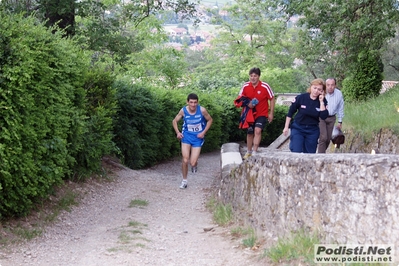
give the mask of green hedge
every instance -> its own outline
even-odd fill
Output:
[[[75,158],[75,162],[72,167],[73,171],[73,176],[68,178],[75,180],[81,180],[93,173],[101,170],[101,160],[104,155],[118,154],[118,149],[113,141],[114,136],[113,129],[113,122],[115,118],[117,106],[115,82],[115,77],[107,70],[98,66],[92,68],[86,73],[83,87],[85,98],[83,102],[76,102],[75,107],[84,111],[84,115],[82,119],[76,118],[76,121],[80,121],[83,127],[77,128],[77,131],[70,131],[70,137],[68,140],[70,154]]]
[[[25,215],[33,207],[34,203],[49,196],[55,185],[62,183],[63,179],[80,180],[84,177],[101,169],[101,158],[107,154],[116,153],[117,148],[113,142],[113,121],[116,110],[115,90],[113,86],[115,79],[109,72],[99,67],[90,66],[90,58],[73,41],[65,39],[58,33],[54,34],[41,24],[36,25],[34,18],[0,13],[0,90],[0,217]]]
[[[0,212],[1,216],[14,215],[22,215],[28,212],[36,200],[47,196],[55,184],[60,183],[64,177],[71,174],[71,166],[75,160],[68,150],[71,129],[79,127],[78,122],[82,112],[74,106],[75,102],[83,101],[84,93],[82,89],[84,74],[89,62],[85,55],[70,41],[62,39],[60,35],[54,35],[42,25],[35,26],[36,22],[34,18],[24,18],[20,16],[10,16],[0,13],[0,130],[0,172]]]
[[[121,151],[123,158],[123,162],[128,166],[134,169],[141,168],[156,163],[158,151],[161,147],[161,143],[162,131],[167,129],[162,128],[162,121],[164,117],[159,108],[161,103],[156,98],[148,89],[138,86],[131,85],[129,81],[121,80],[116,83],[117,92],[118,109],[114,125],[115,131],[114,141]]]

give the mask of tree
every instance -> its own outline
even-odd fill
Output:
[[[197,3],[187,0],[145,1],[135,0],[131,1],[115,0],[83,0],[79,1],[75,0],[22,0],[18,1],[8,0],[0,1],[0,5],[12,12],[25,12],[28,14],[35,12],[39,20],[46,21],[46,25],[55,31],[60,28],[65,30],[65,36],[71,37],[74,36],[79,40],[82,47],[93,52],[93,61],[108,61],[111,70],[115,71],[118,67],[122,68],[128,59],[128,55],[141,51],[144,47],[144,40],[148,37],[143,35],[149,34],[152,40],[155,34],[161,32],[161,21],[155,19],[157,15],[167,10],[173,11],[180,20],[191,18],[195,16],[196,11],[195,7]],[[163,38],[162,33],[157,39],[160,40]],[[145,20],[148,23],[141,23]],[[57,24],[59,27],[52,27]],[[145,30],[144,34],[140,31]]]
[[[345,99],[350,100],[357,100],[364,101],[378,96],[381,89],[383,68],[381,57],[379,52],[366,51],[359,54],[358,63],[356,65],[357,68],[344,79],[343,84],[344,89],[343,92]]]
[[[27,16],[35,14],[40,21],[45,22],[47,27],[52,27],[54,33],[58,29],[64,29],[64,36],[72,37],[75,33],[75,22],[76,0],[8,0],[0,1],[0,6],[4,8],[12,13],[23,13]],[[58,28],[53,26],[58,24]]]
[[[188,28],[187,24],[183,23],[181,23],[177,25],[177,28],[182,28],[187,30],[187,32],[189,32],[189,28]]]
[[[390,39],[386,44],[383,50],[382,61],[383,59],[384,67],[384,79],[387,80],[399,80],[399,26],[397,26],[397,31],[394,38]]]
[[[130,63],[128,66],[129,70],[127,74],[134,79],[134,83],[144,82],[142,84],[152,84],[157,85],[166,89],[176,89],[186,76],[187,70],[186,64],[183,53],[172,48],[166,47],[162,47],[154,45],[132,56]]]
[[[380,52],[384,44],[389,38],[393,37],[396,28],[391,25],[397,25],[399,21],[399,13],[396,0],[337,0],[331,1],[324,0],[316,1],[312,0],[296,1],[290,1],[278,0],[278,4],[284,7],[284,12],[290,17],[295,16],[299,16],[299,24],[302,28],[303,35],[308,37],[301,40],[302,49],[312,55],[301,59],[311,66],[315,66],[320,61],[325,62],[325,74],[336,76],[340,83],[347,76],[354,72],[359,73],[361,63],[359,54],[373,53],[373,58],[379,58],[377,61],[381,60]]]
[[[33,11],[37,9],[37,1],[31,0],[4,0],[0,1],[0,6],[6,10],[12,13],[25,13],[25,15],[30,15]]]
[[[72,37],[75,33],[75,13],[76,5],[75,0],[38,0],[39,8],[44,16],[44,21],[46,21],[46,26],[50,27],[56,25],[61,29],[65,30],[65,36]]]
[[[217,25],[218,32],[215,38],[212,42],[212,46],[205,54],[205,61],[194,70],[201,75],[197,75],[198,83],[213,87],[231,83],[226,81],[235,79],[233,83],[240,84],[248,79],[248,70],[254,66],[262,68],[262,75],[266,76],[267,72],[274,73],[282,70],[281,77],[286,77],[286,74],[293,75],[299,73],[306,76],[301,70],[302,66],[298,66],[294,65],[295,58],[293,52],[295,48],[295,40],[297,36],[295,29],[286,30],[286,22],[279,14],[276,9],[270,8],[270,2],[262,1],[255,1],[237,0],[236,4],[228,6],[223,10],[227,12],[228,16],[220,16],[218,12],[214,12],[212,23]],[[293,92],[299,91],[305,86],[302,79],[298,80],[291,84],[291,78],[286,80],[284,91],[289,88]],[[210,79],[213,75],[223,82],[216,82]],[[280,86],[284,82],[275,82]],[[292,68],[297,68],[294,72]],[[289,70],[284,72],[285,68]]]
[[[238,0],[236,4],[226,8],[230,18],[226,20],[218,14],[214,14],[213,23],[220,25],[219,29],[218,38],[212,43],[219,52],[223,52],[228,58],[235,60],[234,64],[241,65],[245,64],[247,68],[254,65],[270,65],[273,67],[279,67],[283,68],[292,66],[293,58],[287,53],[285,53],[285,46],[282,41],[285,36],[285,21],[274,19],[273,12],[268,12],[266,3],[260,2],[255,6],[247,1]]]
[[[198,1],[181,0],[165,0],[161,1],[155,0],[142,1],[138,0],[129,1],[117,0],[110,0],[112,3],[122,7],[123,16],[128,20],[132,22],[136,25],[140,24],[142,22],[147,18],[153,15],[162,13],[167,10],[172,10],[177,16],[180,21],[187,19],[192,19],[196,17],[196,4],[198,4]],[[195,19],[195,24],[199,21]]]

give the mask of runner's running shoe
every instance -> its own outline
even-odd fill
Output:
[[[191,169],[192,173],[196,173],[197,171],[197,166],[193,166]]]
[[[252,156],[252,153],[248,153],[248,151],[244,156],[243,158],[244,160],[250,158],[248,157]]]
[[[187,181],[183,180],[180,186],[180,189],[184,189],[187,188]]]

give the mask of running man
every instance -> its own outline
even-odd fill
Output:
[[[179,112],[173,120],[172,124],[178,139],[181,140],[182,162],[182,173],[183,179],[180,186],[181,190],[187,188],[188,162],[190,161],[192,173],[197,172],[197,162],[205,139],[205,135],[211,126],[213,120],[206,109],[198,104],[198,95],[192,93],[187,96],[187,106],[181,108]],[[182,132],[179,131],[178,122],[183,118]]]

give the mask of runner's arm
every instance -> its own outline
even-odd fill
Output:
[[[182,134],[179,130],[178,126],[178,122],[183,118],[184,114],[183,109],[180,109],[179,113],[176,116],[173,120],[172,123],[174,129],[178,139],[182,138],[183,135]]]

